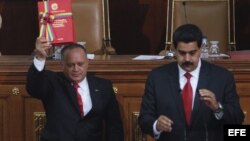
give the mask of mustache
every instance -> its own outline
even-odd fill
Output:
[[[193,65],[193,63],[189,61],[185,61],[187,62],[182,63],[182,66],[188,66]]]

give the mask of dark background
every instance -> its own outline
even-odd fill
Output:
[[[167,6],[168,0],[109,0],[110,10],[110,23],[112,44],[116,50],[118,54],[158,54],[164,47],[165,37],[166,31],[165,33]],[[3,55],[27,55],[31,54],[34,48],[34,44],[35,40],[38,35],[37,0],[0,0],[0,10],[3,20],[2,28],[0,31],[0,50]],[[250,39],[250,0],[235,0],[235,9],[236,41],[236,46],[237,50],[249,50],[248,40]]]

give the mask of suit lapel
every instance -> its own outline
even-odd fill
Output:
[[[173,66],[173,69],[168,73],[171,73],[171,78],[170,83],[171,81],[170,85],[171,84],[172,93],[171,93],[173,97],[176,104],[177,111],[179,112],[180,116],[181,118],[182,116],[182,120],[185,121],[185,118],[183,104],[181,95],[181,91],[179,81],[179,70],[177,66],[177,62],[174,68]]]
[[[87,113],[86,118],[88,117],[92,117],[90,116],[94,114],[91,114],[96,111],[96,108],[99,102],[99,96],[100,90],[97,83],[93,80],[93,77],[91,77],[87,76],[87,79],[89,87],[90,95],[92,103],[92,108],[88,114]]]
[[[60,75],[61,75],[64,81],[63,80],[64,84],[64,87],[62,88],[65,88],[65,92],[66,94],[69,98],[72,103],[73,106],[77,113],[79,113],[79,117],[80,115],[80,114],[78,106],[77,98],[76,93],[73,87],[72,82],[71,82],[66,78],[64,74],[61,73]]]

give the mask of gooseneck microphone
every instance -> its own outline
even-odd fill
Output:
[[[208,116],[206,111],[203,116],[203,123],[204,121],[203,125],[204,123],[205,133],[205,141],[208,141],[209,132],[208,131],[208,126],[207,128],[208,122],[207,124],[208,120],[209,114]],[[202,103],[200,104],[204,104],[202,105],[206,106],[204,102],[205,101],[201,101]]]
[[[184,133],[184,141],[187,141],[187,133],[186,128],[185,126]]]
[[[166,52],[165,59],[171,59],[176,58],[176,56],[174,52],[173,50],[172,52],[172,48],[170,45],[169,49],[170,50]],[[184,12],[185,22],[187,25],[188,21],[186,9],[186,1],[183,1],[182,3]]]
[[[187,25],[188,21],[187,14],[186,5],[186,1],[183,1],[182,3],[184,12],[185,22]]]
[[[205,141],[208,141],[208,133],[207,124],[205,122]]]

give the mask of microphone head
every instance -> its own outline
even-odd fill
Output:
[[[165,56],[166,59],[172,59],[176,57],[174,52],[170,51],[168,51]]]

